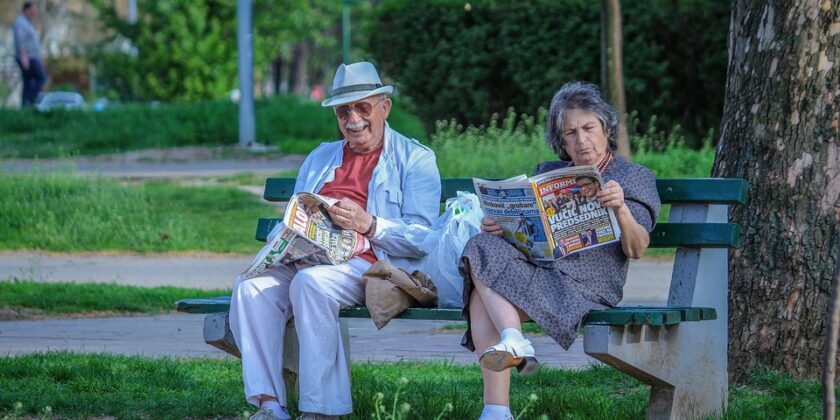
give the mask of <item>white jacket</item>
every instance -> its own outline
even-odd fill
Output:
[[[377,217],[376,235],[371,240],[377,258],[407,270],[412,269],[426,253],[410,238],[404,234],[410,227],[420,225],[429,227],[439,214],[441,191],[441,183],[434,152],[414,139],[410,139],[391,129],[386,123],[383,149],[372,175],[368,189],[367,212]],[[321,144],[309,154],[302,165],[295,186],[295,192],[318,192],[326,182],[334,180],[335,170],[342,165],[344,140]]]

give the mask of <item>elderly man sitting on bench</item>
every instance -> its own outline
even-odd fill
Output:
[[[433,152],[415,140],[407,138],[390,128],[386,122],[392,103],[388,96],[392,91],[392,86],[383,86],[375,67],[367,61],[338,66],[330,98],[322,102],[323,107],[333,107],[344,140],[321,144],[304,161],[296,181],[295,192],[312,192],[341,200],[329,209],[332,221],[345,229],[353,229],[369,238],[372,249],[340,265],[315,265],[302,262],[272,268],[254,278],[238,278],[232,294],[230,310],[230,326],[241,353],[245,394],[248,402],[261,408],[251,419],[290,419],[283,379],[283,347],[286,323],[293,316],[300,346],[298,406],[304,419],[329,419],[352,412],[349,367],[339,327],[339,312],[342,308],[366,303],[362,274],[376,261],[387,261],[397,267],[408,269],[425,254],[402,234],[413,225],[429,226],[438,215],[440,195],[440,178]]]

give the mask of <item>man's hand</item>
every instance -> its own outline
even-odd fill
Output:
[[[366,233],[372,222],[372,216],[354,201],[349,199],[343,199],[329,208],[328,211],[333,222],[344,229],[351,229],[362,234]]]
[[[482,220],[481,229],[482,232],[493,234],[499,236],[503,236],[503,231],[502,227],[497,224],[492,218],[488,217],[484,217]]]
[[[606,208],[612,208],[615,210],[619,210],[625,203],[623,189],[618,182],[611,180],[606,182],[603,189],[597,193],[597,198],[601,205]]]
[[[25,56],[21,58],[21,62],[24,69],[25,70],[29,70],[30,66],[30,60],[28,59],[29,58]]]

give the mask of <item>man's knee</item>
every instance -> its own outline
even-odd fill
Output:
[[[325,292],[321,277],[309,270],[300,270],[295,276],[290,286],[290,296],[293,302],[305,296],[314,296],[325,295]]]

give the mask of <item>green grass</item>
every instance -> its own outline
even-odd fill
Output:
[[[486,127],[463,127],[453,122],[439,122],[431,141],[431,147],[435,152],[442,177],[471,177],[504,178],[522,174],[530,175],[539,162],[559,159],[544,141],[543,114],[537,119],[523,115],[519,121],[512,110],[504,120],[492,119]],[[638,144],[632,160],[651,169],[657,178],[683,178],[706,177],[710,175],[715,153],[708,143],[700,151],[685,147],[678,133],[673,132],[666,135],[658,133],[631,136],[631,145]],[[649,151],[646,145],[653,142],[649,137],[662,137],[666,140],[656,140],[657,144],[667,142],[660,152]]]
[[[254,254],[261,245],[253,239],[257,220],[261,216],[278,215],[277,209],[263,201],[256,195],[230,187],[184,187],[168,182],[152,182],[144,184],[122,185],[113,180],[77,177],[70,173],[6,175],[0,179],[0,221],[0,249],[36,249],[63,252],[98,251],[112,250],[117,251],[159,252],[201,250],[213,252]]]
[[[23,314],[36,314],[41,316],[80,315],[95,313],[132,313],[153,314],[173,311],[175,302],[180,299],[213,297],[223,295],[230,295],[230,290],[207,290],[177,287],[153,287],[149,288],[109,284],[46,283],[18,280],[0,281],[0,308],[7,308]]]
[[[40,112],[33,110],[0,110],[0,158],[48,158],[77,155],[90,155],[153,148],[165,148],[202,145],[211,146],[236,144],[238,140],[238,106],[228,101],[206,101],[202,102],[164,104],[155,106],[145,105],[114,105],[101,112],[83,111],[61,111]],[[256,102],[256,138],[261,143],[277,145],[286,153],[307,153],[323,141],[332,141],[339,138],[337,121],[331,108],[322,108],[319,103],[290,96],[279,96]],[[426,140],[427,136],[422,124],[416,117],[397,105],[390,114],[389,121],[393,127],[408,136]]]
[[[239,360],[149,358],[96,354],[76,354],[64,352],[53,352],[0,358],[0,416],[36,416],[49,406],[54,416],[66,418],[108,417],[127,418],[234,418],[254,409],[245,404],[242,394],[241,369]],[[404,403],[409,404],[408,419],[433,419],[450,403],[454,410],[443,418],[454,419],[476,418],[481,410],[481,379],[477,366],[454,365],[449,363],[403,362],[394,364],[354,364],[352,373],[354,412],[348,419],[369,419],[376,410],[377,393],[383,393],[381,404],[390,412],[399,389],[397,408]],[[529,378],[513,374],[512,407],[515,414],[527,406],[533,393],[536,397],[523,417],[529,419],[545,414],[550,418],[589,419],[643,419],[649,393],[647,387],[611,368],[593,367],[579,371],[568,371],[546,368]],[[795,380],[776,372],[758,371],[743,385],[731,387],[729,411],[722,418],[731,419],[755,418],[782,419],[819,418],[821,391],[817,381]],[[291,390],[289,397],[291,411],[296,412],[296,397]]]

